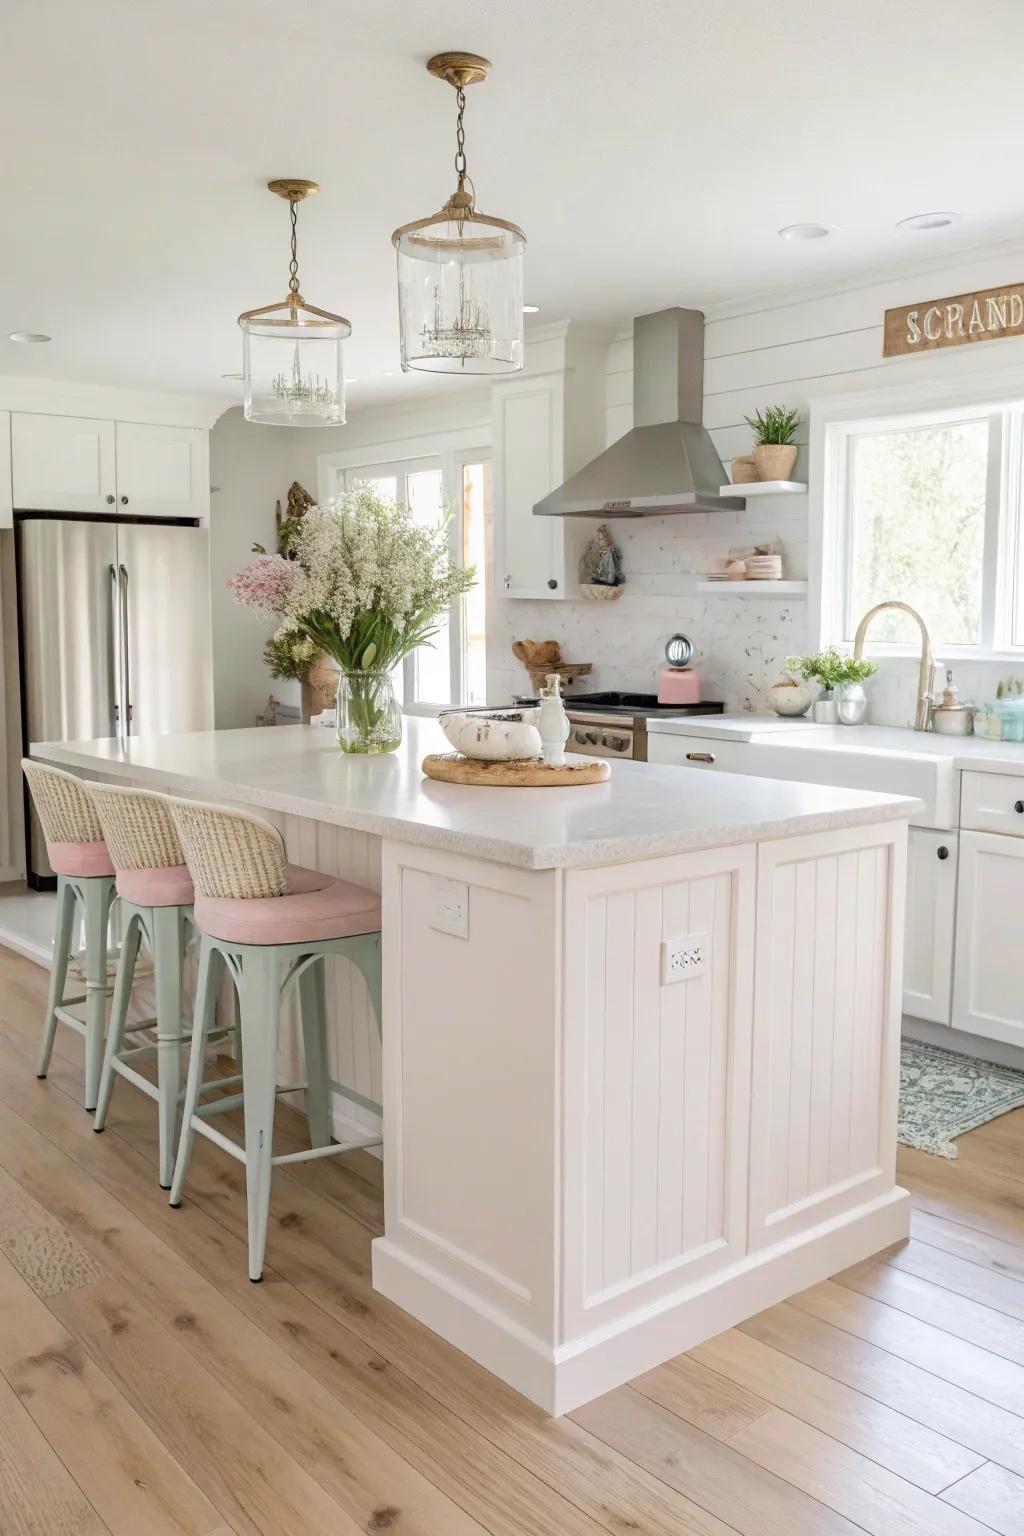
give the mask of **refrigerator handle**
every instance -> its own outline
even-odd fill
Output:
[[[122,721],[121,636],[118,569],[114,564],[109,564],[110,590],[111,639],[113,652],[113,691],[112,712],[117,734],[122,735],[124,727]]]
[[[129,612],[128,573],[126,567],[123,563],[118,566],[119,577],[120,639],[120,682],[122,733],[125,737],[131,734],[131,724],[132,708],[130,700],[129,641]]]

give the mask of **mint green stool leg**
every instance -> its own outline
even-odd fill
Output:
[[[194,1143],[195,1133],[192,1122],[198,1106],[203,1077],[206,1043],[216,1007],[216,989],[213,944],[206,934],[202,934],[198,968],[189,1062],[180,1133],[169,1199],[171,1206],[179,1206]]]
[[[184,915],[180,906],[150,908],[148,914],[156,984],[159,1174],[160,1186],[166,1190],[171,1188],[177,1147],[178,1103],[181,1086],[182,1016],[182,977],[184,958]]]
[[[303,1040],[306,1084],[305,1099],[311,1147],[327,1146],[331,1143],[330,1078],[328,1054],[325,973],[326,959],[322,957],[317,959],[302,972],[298,980]]]
[[[123,1044],[136,963],[141,939],[141,920],[137,912],[130,912],[125,923],[114,989],[110,1019],[93,1128],[97,1132],[104,1130],[115,1077],[114,1061]]]
[[[245,1066],[243,1084],[246,1177],[248,1220],[249,1279],[261,1281],[267,1236],[273,1155],[273,1124],[276,1093],[276,1064],[281,991],[282,952],[275,946],[241,948],[240,1015]]]
[[[97,1102],[104,1050],[105,1021],[107,986],[108,924],[114,889],[114,879],[105,877],[91,877],[80,882],[84,912],[86,982],[85,1015],[85,1087],[84,1106],[90,1112],[94,1110]]]
[[[381,961],[381,937],[378,933],[358,936],[345,940],[342,952],[355,964],[363,976],[374,1012],[379,1035],[382,1035],[382,984]]]
[[[65,876],[58,876],[57,911],[51,972],[44,1032],[37,1069],[37,1077],[46,1078],[54,1045],[57,1023],[56,1009],[60,1006],[65,988],[76,905],[76,895],[73,887]]]

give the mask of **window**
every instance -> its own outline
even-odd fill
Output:
[[[893,598],[907,603],[924,615],[936,647],[944,656],[980,657],[1024,649],[1024,582],[1020,568],[1022,505],[1020,468],[1024,402],[839,422],[826,426],[821,636],[822,642],[852,641],[859,619],[875,604]],[[919,649],[918,630],[908,615],[892,612],[880,615],[871,628],[870,650],[898,654]]]
[[[396,690],[405,713],[431,714],[454,704],[486,703],[486,586],[491,537],[491,470],[489,449],[462,447],[450,440],[438,444],[440,450],[406,458],[379,459],[356,462],[360,455],[352,451],[321,456],[318,481],[321,497],[335,497],[360,482],[369,483],[384,498],[408,505],[416,522],[428,527],[437,523],[448,509],[453,514],[449,529],[451,555],[458,564],[476,567],[479,580],[472,590],[437,621],[437,635],[406,658],[396,677]]]

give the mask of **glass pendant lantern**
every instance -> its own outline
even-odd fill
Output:
[[[426,65],[430,73],[455,87],[457,99],[456,191],[436,214],[399,227],[391,238],[397,252],[402,369],[466,375],[513,372],[523,369],[524,232],[514,223],[476,210],[474,185],[467,172],[464,129],[465,87],[486,78],[490,61],[470,53],[450,52],[433,56]]]
[[[269,181],[268,189],[289,203],[291,227],[291,254],[288,293],[282,301],[242,313],[237,320],[243,334],[244,418],[254,423],[300,427],[321,427],[345,424],[343,341],[352,334],[349,320],[305,302],[299,288],[297,246],[297,205],[320,190],[317,182],[286,179]]]

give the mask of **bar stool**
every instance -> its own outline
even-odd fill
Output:
[[[183,973],[187,928],[192,916],[193,888],[171,815],[162,796],[121,786],[90,784],[87,791],[97,814],[116,875],[116,889],[122,912],[122,939],[94,1124],[97,1133],[104,1129],[115,1078],[118,1074],[158,1102],[159,1182],[163,1189],[170,1189],[177,1147],[177,1123],[182,1084],[181,1049],[191,1036],[183,1020]],[[156,1018],[128,1024],[128,1014],[140,945],[144,938],[152,956],[156,997]],[[151,1051],[157,1054],[157,1081],[155,1085],[127,1063]],[[155,1027],[155,1039],[138,1039]]]
[[[170,1199],[172,1207],[180,1204],[196,1131],[245,1164],[250,1280],[262,1279],[273,1167],[381,1144],[379,1135],[338,1144],[331,1144],[330,1094],[332,1090],[379,1114],[382,1106],[329,1077],[325,984],[325,957],[342,954],[358,967],[365,980],[379,1029],[381,1024],[380,899],[376,892],[328,875],[288,865],[281,833],[260,817],[227,808],[174,800],[168,802],[195,888],[194,920],[201,933],[199,970],[182,1128]],[[199,1103],[205,1046],[215,1010],[215,964],[225,965],[237,989],[242,1051],[242,1093],[203,1105]],[[278,1087],[275,1080],[281,1003],[294,985],[298,985],[305,1063],[305,1082]],[[276,1094],[305,1089],[311,1149],[274,1157],[273,1125]],[[244,1148],[208,1123],[209,1117],[243,1103],[244,1109]]]
[[[46,1078],[59,1021],[85,1037],[85,1076],[84,1107],[91,1112],[97,1103],[103,1051],[107,980],[109,915],[115,892],[114,870],[99,821],[83,782],[70,773],[24,758],[22,764],[45,840],[49,862],[57,877],[57,912],[48,1003],[37,1076]],[[81,996],[63,997],[74,934],[76,910],[84,916],[84,952],[85,992]],[[69,1010],[85,1001],[84,1021]]]

